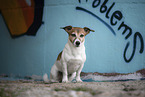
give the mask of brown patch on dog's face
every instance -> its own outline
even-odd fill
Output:
[[[82,43],[84,42],[85,38],[86,35],[90,33],[90,31],[94,32],[94,30],[92,30],[86,27],[82,28],[78,27],[67,26],[62,28],[69,34],[69,39],[72,43],[74,46],[79,47],[81,44]]]
[[[71,30],[73,31],[69,33],[69,38],[72,43],[76,40],[74,39],[78,39],[81,43],[84,41],[85,37],[84,29],[82,28],[75,27]]]

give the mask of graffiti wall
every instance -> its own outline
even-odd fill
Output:
[[[41,0],[6,0],[4,1],[0,1],[0,10],[4,20],[5,20],[5,24],[6,23],[10,33],[13,38],[27,34],[28,35],[36,35],[36,33],[40,26],[42,22],[42,18],[43,12],[44,1],[43,0],[39,1]]]
[[[15,2],[12,4],[18,4],[19,7],[17,8],[8,7],[6,8],[0,5],[0,12],[1,10],[0,19],[0,29],[1,27],[0,35],[0,53],[0,74],[25,75],[42,75],[45,73],[49,74],[50,70],[56,59],[58,54],[62,51],[68,39],[68,36],[66,32],[59,28],[66,26],[71,25],[75,27],[88,27],[96,31],[92,33],[86,36],[85,43],[87,59],[82,72],[112,73],[122,73],[124,74],[129,73],[133,73],[137,71],[142,70],[145,68],[145,30],[144,31],[145,23],[145,17],[144,19],[145,11],[144,12],[145,4],[145,0],[82,0],[44,0],[44,2],[38,2],[38,0],[21,0],[24,2],[28,2],[34,6],[21,6],[23,5],[21,1],[17,0],[19,2]],[[26,34],[14,39],[11,37],[13,33],[22,32]],[[11,5],[12,0],[5,0],[8,2],[2,2],[8,6]],[[27,32],[35,33],[36,36],[27,36]],[[20,13],[23,14],[23,19],[17,11],[20,7],[21,9]],[[26,29],[24,31],[18,30],[20,24],[20,28]],[[17,19],[23,20],[22,23],[17,21]],[[17,18],[10,20],[11,18],[17,16]],[[33,22],[27,23],[29,19]],[[29,26],[21,26],[23,25],[29,24]],[[37,8],[37,13],[35,12]],[[8,17],[11,15],[13,17]],[[36,15],[38,17],[33,17]],[[42,5],[38,5],[38,3]],[[11,10],[15,12],[11,12]],[[29,14],[31,15],[29,18]],[[33,24],[33,26],[30,25]]]

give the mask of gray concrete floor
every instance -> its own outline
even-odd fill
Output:
[[[116,82],[92,82],[74,83],[58,83],[46,84],[41,81],[28,81],[21,80],[17,81],[0,81],[0,97],[145,97],[145,80],[139,81],[134,81]]]

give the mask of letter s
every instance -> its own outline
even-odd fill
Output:
[[[137,31],[134,35],[133,48],[132,54],[130,58],[128,60],[126,57],[126,53],[128,48],[130,44],[130,42],[128,42],[125,48],[124,53],[124,60],[128,63],[133,59],[136,49],[136,45],[137,37],[139,37],[140,41],[141,44],[139,53],[143,53],[144,49],[144,43],[142,35],[138,32]]]

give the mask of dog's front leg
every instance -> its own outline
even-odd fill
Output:
[[[83,82],[80,77],[80,74],[84,65],[83,63],[78,70],[77,72],[76,79],[77,82]]]
[[[67,65],[64,61],[63,64],[63,72],[62,70],[63,75],[62,82],[64,83],[68,82],[68,74],[67,69]]]

